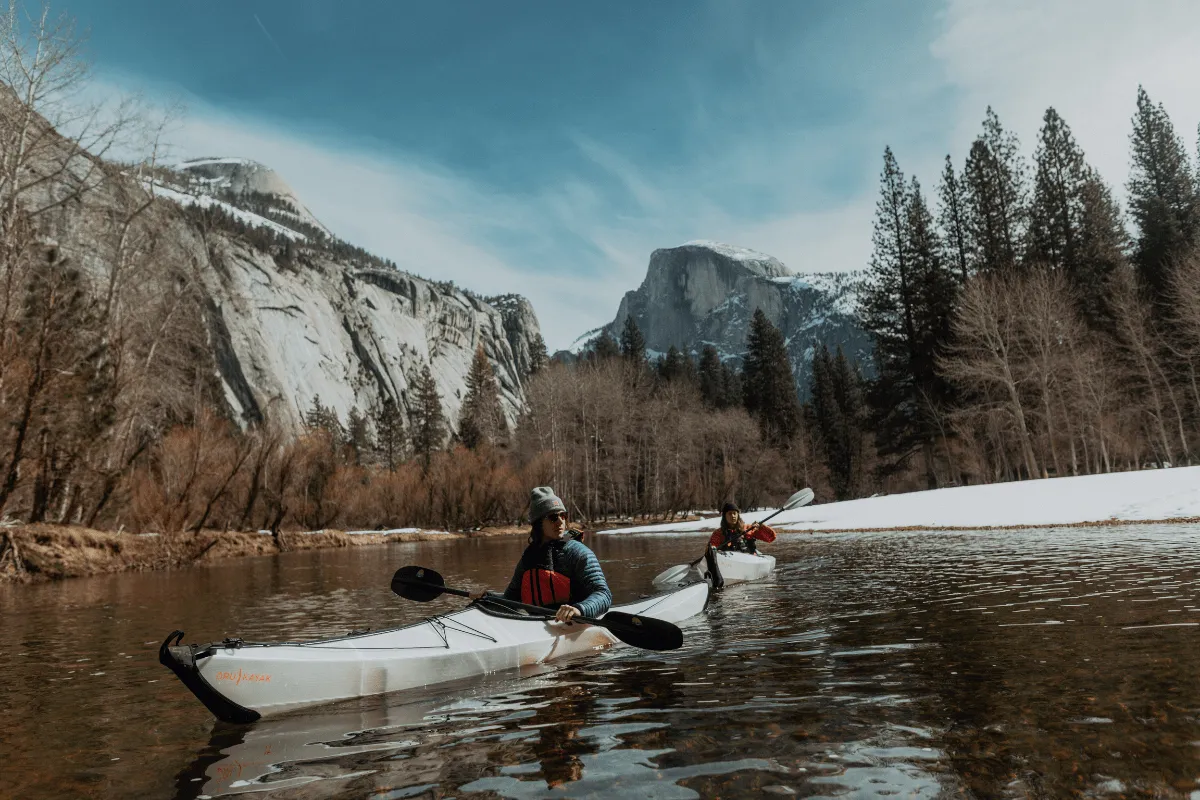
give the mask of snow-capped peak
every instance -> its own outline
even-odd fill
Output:
[[[750,249],[711,240],[693,240],[684,243],[681,247],[701,247],[737,261],[761,264],[770,264],[774,266],[777,273],[783,275],[791,274],[789,269],[783,263],[773,256]]]

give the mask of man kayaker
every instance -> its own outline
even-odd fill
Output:
[[[756,541],[773,542],[777,533],[771,528],[756,522],[747,527],[740,518],[740,510],[735,504],[727,502],[722,509],[722,525],[711,535],[709,545],[719,551],[733,551],[751,553],[756,553]]]
[[[612,596],[597,557],[590,549],[575,538],[576,532],[568,530],[566,506],[549,486],[531,490],[529,519],[532,527],[528,545],[518,563],[504,596],[509,599],[556,609],[555,621],[566,622],[580,615],[598,617],[608,611],[612,602]]]

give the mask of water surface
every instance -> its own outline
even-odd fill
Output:
[[[254,640],[299,639],[395,625],[462,606],[453,598],[418,607],[389,592],[390,573],[406,563],[429,565],[466,588],[503,587],[523,543],[516,539],[422,543],[286,554],[176,572],[119,575],[36,586],[0,587],[7,647],[0,651],[0,797],[194,797],[252,793],[260,797],[730,797],[749,794],[778,796],[1199,797],[1200,751],[1200,527],[1135,526],[1126,528],[789,536],[767,547],[780,561],[773,579],[726,589],[703,615],[685,624],[685,648],[667,654],[621,648],[581,660],[235,726],[218,723],[157,660],[157,646],[173,627],[187,630],[186,642],[235,635]],[[655,572],[696,556],[702,536],[611,536],[592,539],[620,602],[648,591]]]

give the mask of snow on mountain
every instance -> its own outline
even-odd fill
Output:
[[[205,158],[181,162],[174,169],[187,180],[190,185],[199,189],[205,194],[216,197],[228,196],[257,195],[271,199],[270,208],[274,214],[292,218],[298,223],[315,228],[328,236],[333,235],[306,207],[282,177],[264,165],[248,159],[236,158]]]
[[[189,205],[204,208],[216,207],[251,226],[267,228],[294,241],[303,241],[307,239],[305,235],[274,221],[201,193],[193,194],[170,188],[165,185],[143,181],[145,188],[157,197],[162,197],[183,205]]]
[[[663,352],[673,346],[697,356],[705,345],[714,345],[723,360],[739,362],[744,354],[746,338],[754,311],[760,307],[784,335],[801,397],[808,397],[813,353],[824,342],[832,351],[840,344],[850,359],[857,359],[865,372],[870,370],[871,341],[854,316],[858,273],[823,273],[795,274],[776,258],[747,249],[700,239],[674,248],[655,250],[651,256],[646,277],[638,289],[625,293],[613,322],[604,327],[616,338],[631,315],[644,335],[648,349]],[[576,356],[596,334],[588,332],[572,346]]]
[[[694,240],[682,244],[686,248],[701,248],[742,263],[753,264],[765,274],[773,274],[780,277],[792,275],[787,267],[775,257],[746,248],[726,244],[709,240]]]

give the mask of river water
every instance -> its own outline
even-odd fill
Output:
[[[387,585],[396,567],[417,563],[440,570],[452,586],[502,588],[523,544],[518,538],[406,544],[286,554],[176,572],[131,574],[0,589],[5,646],[0,653],[0,797],[213,797],[252,792],[258,797],[464,798],[469,797],[1002,797],[1200,797],[1200,526],[1137,526],[1125,528],[788,536],[765,548],[780,560],[772,579],[725,588],[702,615],[685,624],[685,647],[667,654],[618,648],[581,660],[235,726],[218,723],[157,659],[158,644],[174,627],[188,631],[184,641],[301,639],[390,626],[462,606],[451,597],[421,607],[392,596]],[[651,577],[666,566],[691,560],[703,545],[697,536],[593,536],[618,602],[649,592]]]

